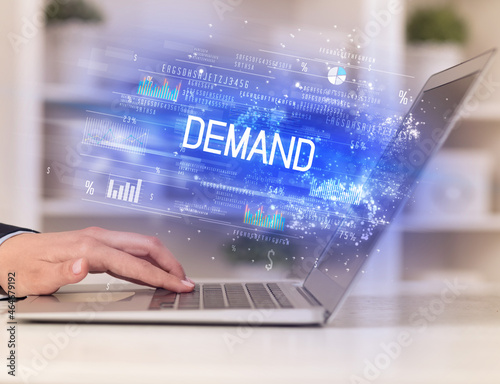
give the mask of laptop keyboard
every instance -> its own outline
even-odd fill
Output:
[[[246,309],[256,308],[259,309],[282,308],[294,308],[290,301],[276,283],[249,283],[245,284],[237,283],[211,284],[197,284],[192,292],[180,294],[162,289],[158,289],[154,295],[150,305],[150,309]]]

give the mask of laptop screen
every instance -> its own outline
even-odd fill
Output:
[[[363,183],[363,195],[358,204],[352,204],[337,232],[332,238],[306,282],[306,286],[313,290],[323,304],[331,310],[335,307],[359,271],[386,227],[392,222],[396,214],[410,195],[423,168],[445,139],[456,120],[457,110],[478,77],[491,52],[470,61],[435,75],[430,79],[406,116],[401,122],[399,129],[387,147],[369,176]]]

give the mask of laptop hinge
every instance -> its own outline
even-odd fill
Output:
[[[330,317],[332,313],[332,312],[326,310],[323,312],[324,322],[326,323]]]
[[[313,306],[321,306],[321,302],[320,304],[311,293],[303,286],[299,286],[301,287],[297,287],[298,292]]]

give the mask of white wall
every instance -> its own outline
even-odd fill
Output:
[[[40,61],[42,33],[28,21],[39,15],[38,0],[2,0],[0,4],[0,50],[1,54],[0,67],[0,222],[37,228],[39,224],[40,168],[40,139],[39,135],[40,115],[39,91],[41,67]],[[8,37],[13,37],[12,33],[22,41],[13,47]]]

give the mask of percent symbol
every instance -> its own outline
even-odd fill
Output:
[[[307,73],[308,71],[308,67],[306,62],[302,62],[301,65],[302,72],[303,72]]]
[[[406,91],[400,90],[399,92],[400,104],[408,105],[408,101],[407,92]]]
[[[86,194],[91,195],[95,194],[94,193],[93,181],[92,183],[90,180],[86,180],[85,185],[86,189],[87,187]]]

